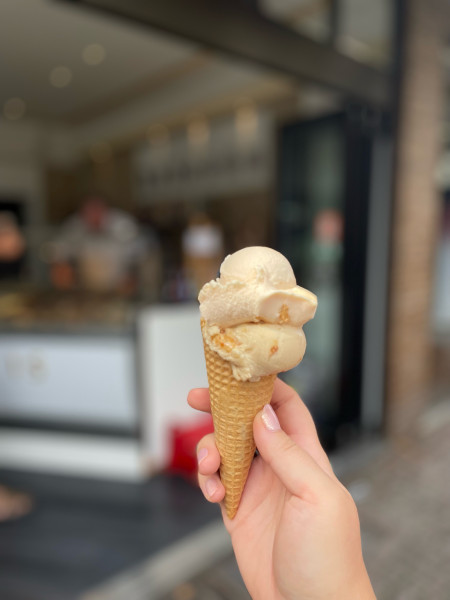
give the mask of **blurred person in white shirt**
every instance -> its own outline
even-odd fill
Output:
[[[136,291],[137,281],[136,268],[150,250],[152,245],[142,233],[136,220],[125,212],[109,206],[104,197],[99,194],[93,193],[86,196],[79,211],[63,225],[60,233],[51,245],[51,281],[59,289],[72,289],[79,285],[82,289],[95,292],[115,292],[125,295],[131,295]]]

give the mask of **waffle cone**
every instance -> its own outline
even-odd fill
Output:
[[[264,406],[271,401],[276,374],[261,377],[258,382],[239,381],[234,378],[230,364],[223,359],[204,342],[204,348],[210,395],[216,443],[221,457],[220,471],[220,477],[225,489],[224,503],[227,515],[232,519],[236,514],[251,464],[253,459],[256,447],[253,435],[253,422],[256,415]]]

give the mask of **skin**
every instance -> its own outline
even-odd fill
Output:
[[[256,417],[254,423],[254,436],[260,455],[254,459],[237,514],[233,520],[229,519],[221,505],[224,523],[231,537],[234,551],[245,584],[253,600],[376,600],[362,556],[358,513],[352,497],[335,476],[330,463],[319,441],[314,423],[308,410],[293,389],[277,379],[270,408],[266,407]],[[225,491],[218,475],[220,457],[214,441],[214,434],[202,438],[198,446],[200,488],[209,502],[222,503]],[[188,402],[195,409],[210,413],[209,393],[207,389],[194,389],[189,393]]]

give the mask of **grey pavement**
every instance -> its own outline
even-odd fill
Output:
[[[364,554],[367,566],[378,600],[450,600],[450,399],[431,408],[421,420],[417,435],[380,446],[366,464],[357,466],[350,470],[342,469],[345,473],[341,478],[352,494],[359,508]],[[230,554],[202,573],[179,585],[163,596],[160,600],[244,600],[249,598],[241,581],[234,557]]]
[[[356,499],[360,515],[364,557],[378,600],[450,600],[450,400],[436,406],[425,415],[420,424],[419,434],[387,447],[383,453],[363,470],[344,481]]]

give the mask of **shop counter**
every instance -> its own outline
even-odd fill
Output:
[[[17,323],[4,321],[0,325],[0,466],[132,480],[141,479],[164,468],[170,457],[170,429],[199,418],[187,404],[186,397],[190,387],[207,386],[197,304],[175,305],[129,306],[124,319],[115,322],[53,323],[29,320]]]

